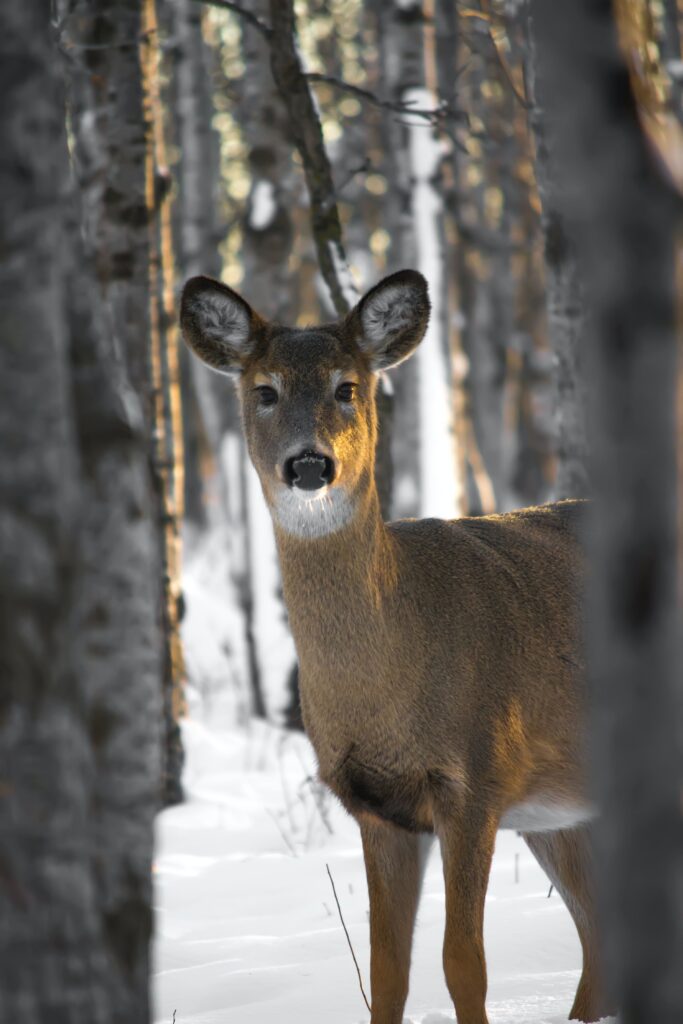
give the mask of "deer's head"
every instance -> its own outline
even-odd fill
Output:
[[[216,370],[237,378],[247,445],[276,525],[287,533],[314,538],[341,528],[351,519],[363,495],[367,494],[372,484],[376,435],[375,392],[378,374],[410,357],[425,332],[430,310],[426,281],[418,272],[404,270],[385,279],[367,293],[346,317],[334,323],[304,328],[290,328],[266,322],[239,295],[225,285],[205,277],[191,278],[182,295],[181,322],[184,338],[201,359]]]

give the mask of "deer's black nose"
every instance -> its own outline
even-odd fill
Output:
[[[288,458],[284,465],[284,479],[289,486],[311,491],[319,489],[331,483],[334,477],[334,465],[332,459],[325,455],[313,450],[306,450],[298,455]]]

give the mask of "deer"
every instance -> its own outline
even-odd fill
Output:
[[[331,324],[292,328],[268,322],[231,288],[206,276],[192,277],[183,289],[180,320],[185,342],[209,367],[236,379],[247,446],[272,518],[287,610],[297,652],[303,720],[318,761],[319,776],[359,824],[370,903],[371,1024],[400,1024],[408,993],[412,939],[427,850],[434,836],[440,844],[445,882],[444,974],[459,1024],[486,1024],[487,975],[483,941],[484,904],[497,829],[518,830],[563,899],[576,925],[584,963],[570,1017],[588,1023],[608,1013],[601,984],[591,858],[591,823],[596,812],[588,796],[584,764],[585,703],[580,622],[583,569],[579,530],[584,502],[568,500],[507,513],[452,519],[382,520],[374,469],[378,428],[374,395],[380,375],[410,357],[423,337],[431,311],[427,283],[419,272],[403,269],[372,287],[349,313]]]

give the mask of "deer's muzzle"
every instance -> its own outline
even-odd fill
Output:
[[[311,450],[307,450],[290,458],[284,463],[284,479],[289,486],[308,491],[317,490],[330,484],[334,478],[335,468],[332,459],[321,453]]]

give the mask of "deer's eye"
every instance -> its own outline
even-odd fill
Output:
[[[352,382],[344,382],[338,386],[335,392],[335,399],[340,402],[349,403],[353,401],[357,387],[357,384]]]
[[[258,396],[260,404],[263,406],[271,406],[277,403],[278,399],[278,393],[272,386],[265,385],[255,387],[254,390]]]

